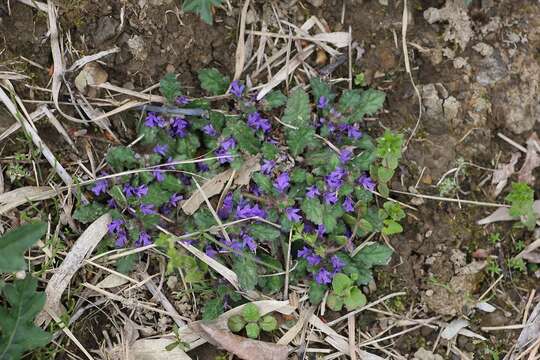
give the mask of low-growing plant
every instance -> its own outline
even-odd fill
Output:
[[[185,12],[192,12],[198,14],[203,21],[210,25],[214,24],[213,23],[213,6],[219,6],[222,4],[222,0],[184,0],[182,10]]]
[[[498,232],[494,232],[496,233],[491,233],[488,238],[489,242],[494,245],[498,244],[501,240],[501,234]]]
[[[0,283],[1,296],[3,304],[0,308],[0,359],[18,359],[26,352],[45,345],[50,341],[51,335],[32,324],[36,316],[44,306],[45,300],[45,293],[37,291],[37,280],[28,275],[23,280],[16,280],[9,284]],[[24,271],[25,265],[23,255],[24,251],[33,245],[45,234],[47,227],[44,223],[23,225],[3,235],[0,239],[0,273]]]
[[[365,305],[367,300],[366,297],[358,287],[354,284],[353,280],[346,275],[338,272],[334,277],[332,281],[332,290],[327,299],[327,306],[332,310],[337,311],[341,311],[343,306],[345,306],[349,312],[364,305]]]
[[[278,322],[274,316],[270,315],[261,316],[260,312],[257,306],[253,303],[249,303],[244,306],[240,315],[234,315],[229,318],[227,323],[229,328],[232,332],[239,332],[245,329],[247,336],[254,339],[258,338],[261,330],[267,332],[272,332],[278,328]]]
[[[285,262],[288,258],[297,264],[290,273],[290,284],[308,283],[311,303],[318,304],[337,273],[347,276],[354,284],[349,291],[358,299],[359,287],[373,281],[372,267],[389,263],[392,252],[387,246],[375,243],[354,250],[359,239],[378,232],[389,235],[401,232],[405,213],[396,202],[384,202],[379,209],[374,197],[377,192],[387,198],[390,182],[401,156],[402,136],[388,131],[375,140],[362,130],[362,118],[378,111],[384,102],[385,94],[375,89],[346,90],[339,94],[323,80],[315,78],[310,81],[311,94],[298,87],[287,96],[274,90],[258,102],[239,80],[228,84],[228,78],[214,68],[198,72],[202,88],[212,94],[220,94],[228,89],[233,101],[219,111],[213,110],[207,100],[191,100],[182,95],[180,84],[174,76],[168,75],[161,83],[161,92],[168,100],[167,106],[154,108],[137,126],[140,142],[135,148],[116,146],[108,150],[106,173],[88,188],[89,203],[81,203],[72,217],[81,222],[89,223],[108,211],[114,219],[109,226],[109,244],[116,247],[158,245],[169,256],[168,271],[183,270],[187,283],[213,281],[208,265],[177,245],[181,242],[197,248],[234,271],[242,290],[258,290],[271,295],[283,290]],[[250,168],[251,174],[248,185],[238,186],[233,182],[222,195],[211,199],[213,210],[203,203],[192,215],[180,209],[197,189],[196,185],[232,169],[239,173],[254,159],[257,166]],[[205,318],[215,317],[224,310],[218,304],[226,295],[216,295],[205,309]],[[227,226],[227,235],[208,230],[218,225],[216,217]],[[177,236],[159,235],[158,225]],[[287,249],[291,234],[291,250]]]
[[[518,217],[523,225],[530,231],[534,230],[538,216],[534,210],[533,206],[534,204],[534,191],[528,184],[520,182],[513,182],[511,192],[506,196],[505,200],[509,202],[511,206],[510,211],[509,210],[511,216]]]

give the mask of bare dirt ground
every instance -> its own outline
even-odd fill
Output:
[[[503,203],[503,195],[494,198],[489,176],[497,164],[509,162],[512,153],[521,151],[496,135],[502,133],[523,147],[531,134],[540,131],[540,4],[531,0],[473,0],[468,7],[456,5],[454,1],[410,1],[406,40],[412,75],[422,100],[422,118],[404,153],[404,159],[392,189],[441,196],[440,180],[454,178],[456,168],[460,169],[444,196],[493,203]],[[436,350],[444,359],[500,359],[510,350],[522,328],[508,329],[504,326],[522,324],[525,309],[532,290],[538,289],[538,269],[531,267],[524,273],[508,267],[508,260],[519,252],[516,245],[520,240],[526,245],[533,241],[533,235],[508,224],[481,226],[475,223],[493,210],[488,207],[417,198],[395,193],[395,198],[415,208],[409,212],[403,234],[390,240],[397,254],[391,266],[378,272],[375,287],[369,289],[369,297],[374,300],[395,291],[406,291],[408,296],[387,303],[388,309],[403,316],[439,317],[438,321],[449,321],[466,316],[470,322],[469,329],[486,339],[458,335],[453,345],[440,340],[438,328],[423,327],[385,342],[406,358],[435,359],[439,357],[414,357],[420,348]],[[144,89],[155,84],[167,72],[175,72],[190,95],[199,95],[196,71],[212,65],[228,75],[234,72],[239,15],[242,5],[232,0],[232,8],[217,9],[214,26],[205,24],[192,14],[182,14],[177,0],[58,0],[59,19],[72,60],[117,46],[120,52],[101,59],[110,83],[129,89]],[[366,126],[376,132],[389,127],[411,137],[419,115],[417,94],[406,70],[402,42],[403,2],[390,0],[386,6],[375,0],[278,1],[276,5],[290,23],[300,24],[313,15],[326,21],[331,31],[351,31],[363,51],[354,62],[355,73],[363,72],[367,83],[386,92],[387,98],[382,116],[368,121]],[[1,70],[12,70],[30,77],[28,81],[15,83],[18,94],[27,101],[28,110],[34,110],[33,100],[50,100],[50,94],[44,90],[50,79],[52,63],[49,43],[46,39],[47,19],[44,13],[13,0],[0,5]],[[102,331],[113,329],[104,313],[95,312],[84,318],[73,330],[85,347],[96,349],[104,342]],[[39,127],[43,138],[67,162],[78,159],[48,124]],[[272,12],[268,1],[252,1],[247,28],[260,29],[260,20]],[[500,268],[500,274],[483,271],[463,275],[462,269],[473,262],[492,256]],[[75,138],[77,147],[83,150],[89,141],[104,148],[110,140],[93,128]],[[367,313],[358,320],[362,330],[374,336],[384,328],[376,313]],[[496,308],[494,312],[472,311],[476,300],[489,288],[489,293],[484,299]],[[113,128],[127,144],[134,136],[134,129],[121,127],[113,118]],[[16,139],[10,141],[3,153],[4,157],[13,155],[25,142]],[[3,110],[0,114],[0,131],[12,124],[12,120]],[[197,350],[200,359],[214,359],[215,353],[206,348]],[[337,68],[332,77],[348,76],[347,65]],[[489,241],[490,234],[499,232],[502,240],[496,245]],[[67,122],[69,134],[76,133],[80,127]],[[6,181],[6,191],[19,185]],[[67,346],[69,350],[77,353],[77,347]],[[538,178],[534,186],[538,197]],[[255,84],[266,79],[253,79]]]

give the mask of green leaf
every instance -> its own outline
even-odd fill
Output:
[[[342,113],[346,115],[350,114],[349,121],[354,122],[360,121],[366,114],[370,115],[381,109],[385,99],[385,94],[379,90],[369,89],[360,93],[358,90],[348,90],[343,93],[340,99],[338,108]]]
[[[239,282],[240,287],[244,290],[253,290],[258,282],[257,267],[256,263],[252,259],[251,257],[243,256],[239,256],[234,263],[233,267],[233,271],[237,274]]]
[[[364,295],[358,287],[355,286],[350,289],[350,293],[344,299],[344,303],[348,311],[351,311],[359,308],[365,305],[367,302],[366,296]]]
[[[201,84],[201,87],[213,95],[220,95],[225,93],[228,87],[229,83],[229,77],[222,75],[218,70],[214,68],[206,69],[199,70],[198,74],[198,78]]]
[[[258,321],[260,317],[260,313],[258,308],[255,304],[251,303],[247,303],[242,310],[242,314],[244,319],[248,322],[254,322]]]
[[[353,284],[352,280],[346,275],[342,273],[337,273],[334,277],[332,281],[332,287],[335,293],[340,296],[345,294],[346,292]]]
[[[326,305],[333,311],[341,311],[344,303],[342,298],[333,292],[331,293],[330,293],[326,301]]]
[[[325,205],[324,208],[323,223],[325,227],[327,232],[329,233],[333,232],[337,225],[337,220],[345,213],[340,205]]]
[[[184,187],[184,186],[180,180],[176,177],[170,174],[166,174],[164,180],[160,183],[159,184],[160,188],[167,191],[175,193],[180,192]]]
[[[331,101],[335,98],[335,94],[333,94],[330,87],[326,82],[321,79],[317,77],[310,78],[310,82],[312,93],[315,99],[315,101],[318,101],[321,96],[323,96],[330,101]]]
[[[123,192],[122,193],[122,188],[118,185],[114,185],[108,192],[109,195],[113,198],[117,205],[121,208],[126,208],[128,204],[127,200]]]
[[[251,154],[258,154],[261,146],[260,141],[257,139],[252,130],[246,123],[239,121],[229,126],[234,137],[238,144],[238,148]]]
[[[284,122],[299,128],[309,125],[310,117],[310,113],[309,96],[303,89],[299,88],[294,90],[288,99],[287,104],[282,120]]]
[[[250,323],[246,325],[246,335],[250,338],[254,339],[258,338],[259,334],[260,334],[260,330],[259,326],[255,323]]]
[[[273,186],[271,181],[270,178],[266,176],[259,172],[256,172],[258,173],[253,174],[252,179],[260,188],[263,192],[267,194],[271,194],[273,191]]]
[[[144,145],[150,145],[152,146],[157,144],[158,140],[158,134],[160,129],[157,127],[149,127],[144,125],[143,121],[139,126],[138,132],[138,136],[142,136],[141,143]]]
[[[405,213],[399,204],[394,202],[388,201],[383,204],[383,207],[386,212],[390,218],[396,221],[402,220],[406,215]]]
[[[310,285],[310,288],[308,294],[309,300],[311,304],[315,305],[319,304],[322,300],[327,289],[328,288],[324,285],[318,284],[317,282],[313,281],[312,281]]]
[[[383,221],[384,225],[382,232],[385,235],[392,235],[400,233],[403,231],[403,227],[397,222],[391,219],[387,219]]]
[[[307,219],[318,225],[323,223],[324,208],[320,201],[316,198],[312,199],[308,199],[306,198],[303,202],[301,208],[305,215]]]
[[[33,324],[34,319],[43,307],[46,298],[44,293],[40,292],[36,292],[37,284],[37,280],[29,276],[23,280],[19,280],[5,286],[2,291],[6,301],[0,309],[0,359],[20,359],[23,353],[39,347],[45,346],[50,340],[51,336]]]
[[[136,167],[138,163],[135,157],[135,152],[130,148],[123,146],[118,146],[110,149],[106,156],[106,161],[114,170],[119,171],[126,169],[132,169]]]
[[[210,25],[213,23],[212,6],[218,6],[222,4],[222,0],[185,0],[183,4],[183,12],[191,12],[195,13],[199,15],[203,21]]]
[[[252,236],[256,239],[263,241],[270,241],[278,239],[280,235],[280,230],[268,224],[264,224],[258,223],[260,224],[254,224],[250,226],[249,231]]]
[[[386,183],[389,181],[390,181],[394,174],[394,170],[383,167],[378,167],[377,170],[377,178],[382,182]]]
[[[262,330],[268,332],[275,331],[278,327],[278,323],[275,317],[271,315],[266,315],[259,321],[259,325]]]
[[[181,87],[180,83],[176,78],[176,76],[172,73],[168,73],[160,80],[160,91],[162,95],[166,98],[169,103],[174,103],[177,97],[181,95]]]
[[[266,95],[263,100],[266,108],[269,110],[271,110],[275,108],[283,106],[287,101],[287,97],[279,90],[273,90]]]
[[[511,204],[511,207],[509,211],[510,215],[516,217],[522,217],[525,219],[524,224],[531,230],[533,230],[535,226],[537,215],[535,212],[533,207],[534,203],[534,191],[528,184],[520,182],[513,182],[511,192],[506,196],[505,200]]]
[[[385,245],[375,243],[375,244],[368,245],[361,249],[357,255],[354,258],[355,261],[359,261],[364,264],[369,268],[375,265],[387,265],[389,262],[393,253],[392,249]]]
[[[74,211],[73,215],[73,219],[85,224],[89,223],[94,221],[102,215],[106,213],[108,209],[102,205],[96,202],[94,202],[85,206],[79,207]]]
[[[266,142],[262,145],[261,152],[262,154],[265,159],[272,160],[276,158],[279,153],[279,151],[276,145]]]
[[[142,203],[156,205],[154,206],[159,207],[168,202],[172,194],[170,192],[164,191],[158,183],[154,183],[148,186],[148,191],[146,195],[141,198]]]
[[[287,140],[287,144],[293,156],[297,156],[303,153],[306,147],[310,146],[314,146],[318,142],[315,137],[315,132],[312,128],[308,127],[302,127],[297,130],[293,129],[287,129],[286,132]]]
[[[229,329],[233,332],[239,332],[243,329],[246,324],[246,322],[241,315],[234,315],[229,318],[227,322]]]
[[[213,320],[215,319],[224,312],[224,303],[223,299],[218,297],[219,298],[214,298],[206,302],[203,307],[202,314],[203,320]]]
[[[0,238],[0,273],[5,272],[16,272],[25,268],[25,261],[23,255],[24,251],[34,245],[45,233],[48,226],[44,223],[37,223],[35,224],[28,224],[22,225],[17,228],[6,233]]]

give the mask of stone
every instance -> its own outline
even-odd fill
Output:
[[[119,22],[111,16],[106,16],[99,19],[97,28],[94,36],[94,40],[97,45],[99,45],[104,42],[111,39],[115,36],[116,32]]]

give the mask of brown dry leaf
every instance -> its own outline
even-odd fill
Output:
[[[38,315],[35,321],[36,325],[41,325],[50,321],[50,316],[47,311],[51,311],[57,315],[63,314],[63,308],[60,302],[63,292],[68,286],[72,278],[75,274],[83,265],[86,258],[91,254],[102,238],[106,235],[111,218],[110,214],[104,214],[90,225],[77,240],[65,258],[60,267],[56,269],[54,274],[48,282],[45,292],[47,296],[43,310]]]
[[[5,213],[19,206],[31,201],[36,201],[49,199],[57,195],[58,192],[50,187],[40,187],[29,186],[16,189],[0,195],[0,215]]]
[[[131,345],[130,350],[134,360],[168,360],[172,359],[177,360],[192,360],[188,355],[178,347],[176,347],[170,351],[166,350],[165,347],[173,342],[173,339],[141,339],[136,341]]]
[[[250,156],[244,163],[238,172],[237,176],[234,182],[237,186],[249,185],[251,178],[251,174],[255,172],[260,170],[260,155],[255,156]]]
[[[527,261],[531,263],[534,263],[539,264],[540,262],[540,238],[538,239],[537,239],[526,247],[523,251],[516,256],[516,258],[522,258]]]
[[[182,210],[188,215],[192,215],[200,206],[205,200],[204,199],[203,192],[209,198],[220,193],[225,185],[227,181],[231,176],[233,171],[234,170],[230,169],[217,175],[202,185],[202,191],[196,190],[191,196],[191,197],[182,204]]]
[[[286,360],[288,355],[288,350],[287,346],[281,345],[245,338],[217,328],[208,323],[204,323],[198,322],[191,325],[192,329],[198,333],[203,338],[215,346],[222,348],[245,360]]]
[[[509,207],[501,207],[487,217],[477,221],[477,225],[486,225],[494,222],[505,221],[515,221],[520,219],[513,217],[509,214]],[[540,216],[540,200],[536,200],[533,205],[534,212]]]
[[[527,141],[527,151],[525,160],[523,165],[518,173],[518,178],[520,182],[524,182],[533,185],[536,177],[532,174],[535,169],[540,166],[540,140],[537,134],[533,133]]]
[[[540,302],[536,304],[534,309],[530,315],[526,324],[527,325],[522,331],[516,343],[516,352],[520,352],[524,350],[540,337]]]
[[[499,164],[497,170],[493,171],[492,184],[496,186],[493,192],[494,197],[499,195],[506,185],[510,176],[512,176],[515,170],[515,166],[520,157],[520,153],[512,153],[510,162],[506,164]]]
[[[82,93],[86,93],[87,88],[90,86],[99,85],[106,82],[108,78],[107,72],[97,63],[92,62],[87,64],[86,64],[76,77],[75,80],[75,85],[78,90]],[[92,89],[94,93],[95,97],[95,89]]]

